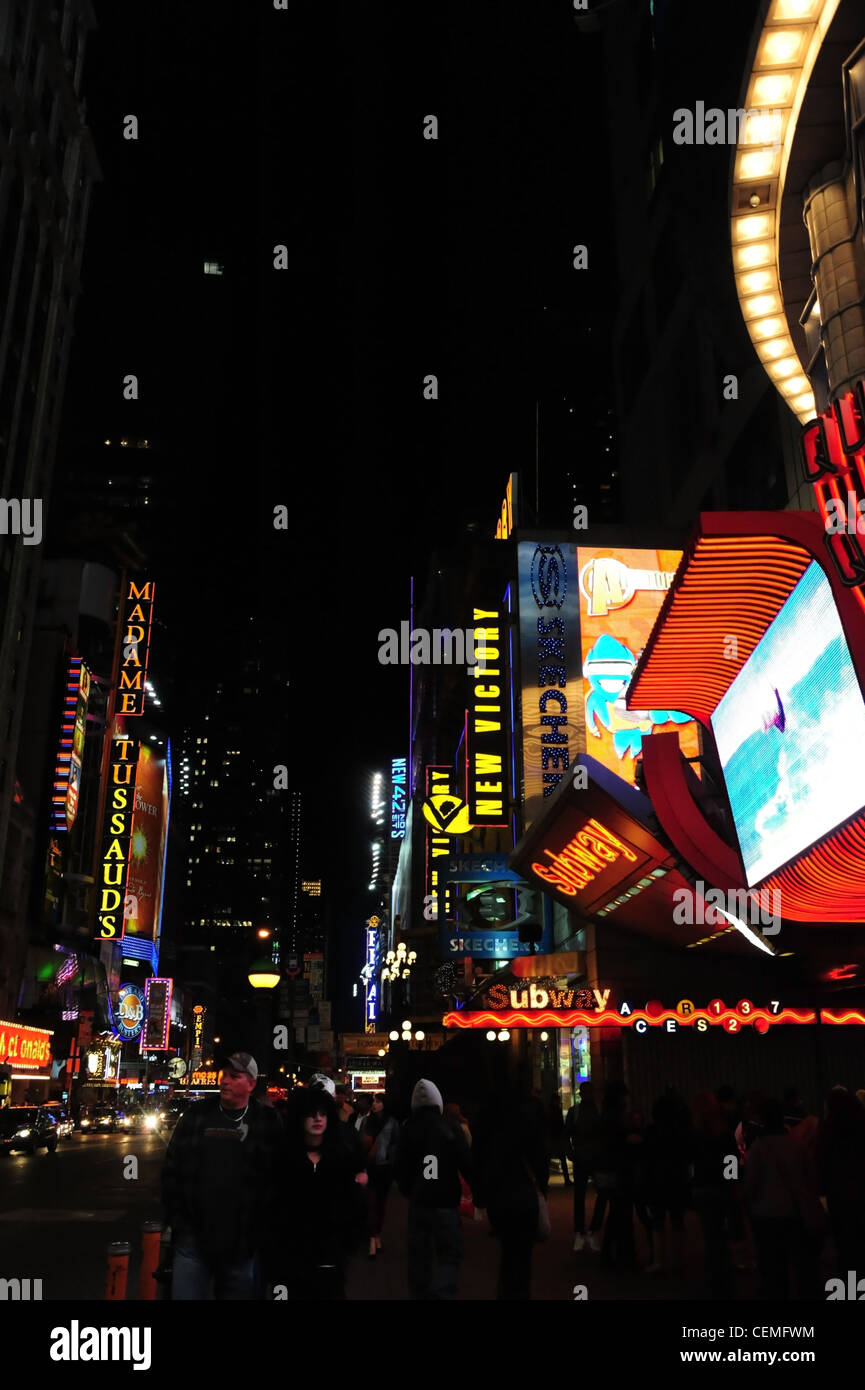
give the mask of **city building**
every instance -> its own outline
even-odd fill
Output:
[[[82,72],[88,35],[96,24],[89,0],[73,0],[62,7],[40,0],[33,4],[7,4],[0,13],[0,342],[0,487],[5,513],[0,549],[0,1017],[13,1013],[27,945],[26,914],[39,789],[26,787],[20,779],[21,740],[33,627],[37,607],[42,534],[51,494],[59,418],[64,394],[92,185],[100,176],[82,94]]]

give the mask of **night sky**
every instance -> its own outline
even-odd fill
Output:
[[[233,635],[251,612],[261,615],[275,648],[288,651],[295,713],[286,719],[285,747],[306,797],[304,873],[328,866],[338,922],[362,921],[369,867],[367,775],[407,750],[407,670],[379,666],[377,632],[407,619],[410,576],[422,585],[433,545],[455,543],[470,520],[492,533],[509,472],[534,477],[536,400],[540,399],[542,503],[560,526],[571,517],[563,473],[582,462],[577,420],[604,371],[605,152],[599,77],[600,41],[579,36],[569,0],[554,4],[292,4],[289,14],[250,4],[113,1],[96,5],[99,29],[89,42],[83,87],[103,177],[93,196],[56,482],[97,466],[102,439],[129,433],[149,437],[160,482],[157,557],[164,660],[177,675],[171,721],[178,731],[233,650]],[[572,246],[593,245],[593,275],[573,270]],[[288,504],[292,529],[274,533],[271,511]],[[122,400],[122,377],[139,375],[140,401]],[[440,400],[424,401],[421,382],[428,372],[438,376]],[[287,244],[290,269],[274,271],[272,246]],[[123,140],[123,117],[138,116],[139,140]],[[439,117],[438,141],[422,138],[427,114]],[[222,279],[202,275],[206,258],[225,264]]]

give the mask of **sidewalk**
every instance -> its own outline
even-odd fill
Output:
[[[602,1267],[597,1254],[573,1252],[573,1189],[565,1187],[560,1174],[553,1175],[549,1195],[552,1234],[549,1241],[536,1246],[533,1263],[532,1299],[546,1301],[574,1301],[574,1285],[585,1285],[588,1300],[659,1301],[701,1300],[709,1298],[704,1285],[702,1238],[695,1212],[687,1212],[684,1273],[677,1277],[670,1274],[651,1274]],[[363,1255],[351,1263],[348,1282],[348,1298],[359,1300],[407,1300],[406,1245],[407,1203],[394,1187],[389,1198],[383,1235],[384,1254],[371,1261]],[[495,1300],[500,1247],[484,1221],[463,1220],[464,1251],[458,1299],[472,1301]],[[737,1299],[754,1300],[759,1292],[756,1271],[737,1273]],[[635,1237],[638,1261],[643,1267],[649,1263],[648,1239],[641,1225],[635,1220]],[[587,1206],[590,1215],[593,1208],[594,1195],[590,1190]]]

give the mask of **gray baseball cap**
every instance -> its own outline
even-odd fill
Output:
[[[255,1081],[258,1080],[259,1073],[256,1061],[248,1052],[237,1052],[226,1060],[225,1069],[245,1074]]]

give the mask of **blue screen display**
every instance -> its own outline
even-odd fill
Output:
[[[711,716],[749,887],[757,884],[865,806],[865,707],[829,582],[818,563],[812,562]]]

